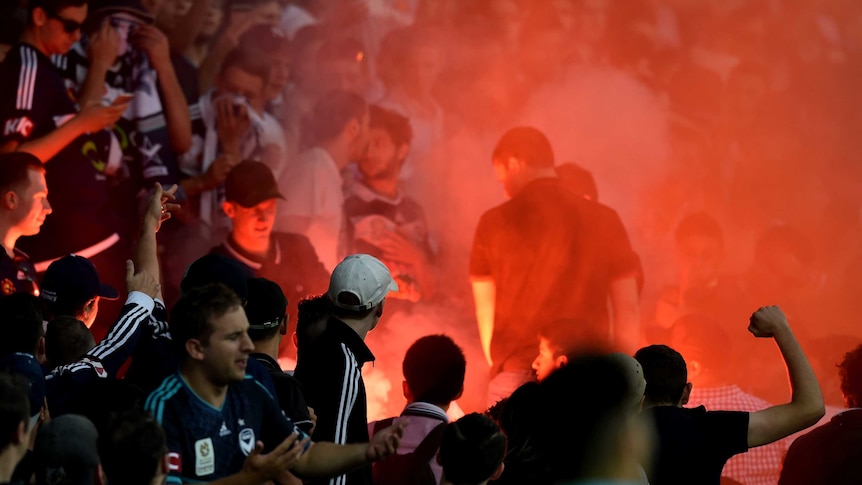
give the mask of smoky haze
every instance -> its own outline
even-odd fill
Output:
[[[436,294],[404,309],[396,305],[367,340],[378,361],[367,372],[371,419],[398,413],[403,405],[401,363],[406,347],[423,334],[449,333],[465,350],[469,367],[462,409],[483,410],[487,368],[479,346],[467,265],[474,232],[481,213],[506,200],[490,161],[494,145],[505,130],[518,125],[536,126],[550,138],[557,164],[573,163],[593,173],[599,201],[618,211],[643,268],[641,299],[642,343],[675,343],[684,355],[698,356],[695,345],[674,335],[673,324],[684,315],[699,314],[725,334],[723,354],[733,363],[722,378],[776,403],[788,398],[786,379],[775,345],[747,334],[748,316],[760,306],[780,304],[816,368],[829,405],[841,406],[834,364],[862,339],[856,306],[862,262],[858,138],[862,125],[859,80],[862,69],[862,3],[851,0],[625,0],[473,1],[406,1],[402,17],[384,16],[372,0],[362,26],[325,35],[361,38],[366,50],[365,68],[353,85],[372,103],[398,107],[410,117],[415,139],[402,174],[404,190],[424,207],[435,252]],[[687,232],[677,228],[692,215],[696,215]]]

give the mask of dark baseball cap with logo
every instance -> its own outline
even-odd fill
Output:
[[[269,167],[262,162],[246,160],[240,163],[230,171],[225,181],[225,200],[238,203],[241,207],[251,208],[267,200],[277,198],[285,199],[279,191],[273,174]]]
[[[47,269],[41,282],[40,297],[51,302],[64,307],[74,307],[83,304],[97,296],[109,300],[113,300],[119,297],[118,291],[112,287],[101,282],[95,265],[88,259],[71,253],[51,263]]]

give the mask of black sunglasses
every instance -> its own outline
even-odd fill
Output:
[[[82,28],[82,23],[72,20],[64,18],[53,12],[46,12],[48,18],[56,19],[61,23],[65,32],[69,34],[76,32]]]

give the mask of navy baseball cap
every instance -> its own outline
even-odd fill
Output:
[[[16,374],[26,378],[29,383],[29,391],[28,395],[30,407],[30,417],[35,416],[39,414],[43,404],[46,395],[44,375],[41,367],[38,363],[33,355],[24,353],[12,353],[0,359],[0,371],[4,371],[12,374]]]
[[[196,260],[188,267],[180,285],[182,293],[187,293],[193,289],[213,283],[221,283],[236,293],[241,300],[246,301],[248,297],[248,291],[247,278],[255,276],[249,271],[245,271],[236,260],[220,254],[208,254]]]
[[[117,290],[112,287],[101,282],[96,268],[92,262],[86,258],[74,254],[70,254],[52,262],[47,269],[43,277],[40,287],[40,297],[54,303],[61,303],[75,306],[83,304],[96,296],[110,300],[118,299],[119,295]]]
[[[251,278],[247,280],[249,296],[245,309],[246,315],[249,322],[249,330],[267,330],[279,326],[286,316],[288,301],[279,285],[273,281],[263,278]]]

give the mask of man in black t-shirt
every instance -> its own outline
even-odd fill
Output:
[[[482,347],[492,372],[488,400],[491,405],[534,377],[531,364],[535,355],[536,336],[542,323],[563,319],[590,322],[625,349],[634,349],[639,338],[639,308],[636,278],[640,266],[621,221],[613,210],[578,196],[556,178],[553,153],[549,141],[540,131],[529,127],[518,127],[506,132],[493,152],[494,169],[510,200],[486,212],[479,221],[472,248],[470,271]],[[611,304],[613,320],[608,311],[608,299]]]
[[[2,197],[0,204],[0,243],[3,247],[0,257],[0,296],[22,291],[37,295],[38,289],[34,267],[26,254],[15,247],[19,237],[37,235],[43,223],[52,210],[47,198],[48,193],[44,167],[39,159],[29,153],[16,152],[0,155],[0,193]]]
[[[649,473],[649,482],[653,485],[718,485],[724,464],[731,456],[778,440],[812,425],[823,416],[825,409],[819,386],[813,371],[780,309],[773,307],[760,307],[751,317],[749,331],[759,338],[774,338],[784,358],[791,382],[792,399],[789,403],[755,412],[708,411],[702,406],[692,409],[682,408],[688,401],[692,386],[687,380],[686,362],[679,353],[665,345],[654,345],[640,349],[634,356],[642,366],[647,384],[645,394],[645,406],[654,421],[657,437],[658,451],[651,466],[645,466]]]

